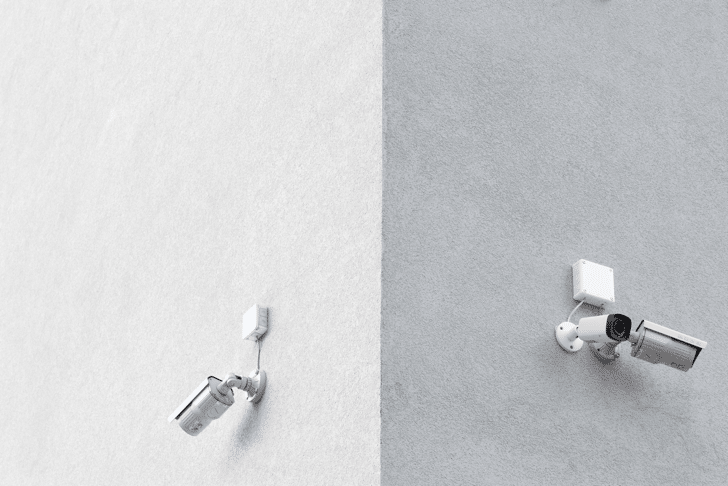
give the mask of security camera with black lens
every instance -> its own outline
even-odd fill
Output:
[[[632,323],[630,318],[622,314],[610,314],[581,318],[577,326],[569,322],[564,322],[556,327],[556,339],[565,351],[574,352],[580,350],[584,342],[589,343],[591,349],[598,357],[610,360],[615,359],[618,355],[615,350],[618,344],[628,340],[631,332]]]
[[[598,343],[621,342],[628,340],[631,330],[632,323],[630,318],[622,314],[609,314],[580,319],[576,329],[578,337],[584,341],[592,343]]]
[[[588,343],[591,350],[600,359],[610,361],[619,357],[616,348],[618,344],[628,340],[631,332],[632,323],[630,318],[622,314],[610,314],[584,318],[580,319],[576,329],[577,336],[582,340]]]

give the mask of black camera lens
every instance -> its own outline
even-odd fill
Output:
[[[621,314],[611,314],[607,316],[606,332],[608,337],[613,340],[618,341],[624,341],[628,340],[631,330],[632,323],[630,318]]]

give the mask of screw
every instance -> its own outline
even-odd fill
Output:
[[[560,330],[563,330],[563,326],[560,326]]]

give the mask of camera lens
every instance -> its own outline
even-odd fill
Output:
[[[607,319],[606,330],[607,336],[614,341],[626,341],[629,337],[631,330],[632,323],[630,318],[621,314],[610,314]]]

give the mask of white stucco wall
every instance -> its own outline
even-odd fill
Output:
[[[374,484],[379,482],[379,350],[381,238],[381,4],[377,2],[240,2],[54,2],[0,3],[0,374],[4,423],[0,452],[0,484]],[[241,314],[254,303],[270,306],[270,330],[263,343],[261,362],[269,377],[268,391],[258,407],[240,402],[195,439],[165,418],[204,377],[234,371],[248,373],[255,365],[254,345],[239,339]]]
[[[385,2],[385,157],[383,173],[382,386],[382,485],[728,485],[728,428],[724,406],[728,397],[727,316],[728,272],[728,3],[721,1],[450,2],[397,0]],[[694,368],[686,374],[624,355],[615,365],[601,366],[587,350],[571,356],[558,347],[552,330],[573,308],[570,265],[582,257],[615,268],[617,304],[606,309],[669,326],[708,341]],[[576,318],[598,313],[591,307],[577,311]]]

